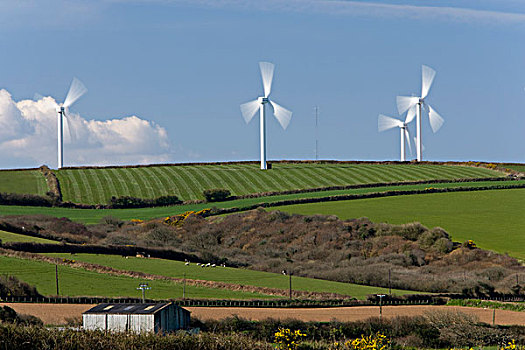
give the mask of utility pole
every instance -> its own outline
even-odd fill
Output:
[[[388,269],[388,295],[392,295],[392,269]]]
[[[382,301],[383,297],[387,296],[383,294],[378,294],[377,296],[379,297],[380,315],[379,314],[380,324],[382,321]]]
[[[318,106],[316,106],[314,107],[315,111],[315,160],[317,160],[319,159],[318,146],[318,113],[319,109]]]
[[[137,289],[142,291],[142,303],[145,303],[145,291],[151,289],[151,287],[149,287],[147,283],[141,283]]]
[[[183,299],[185,299],[186,282],[186,275],[184,272],[183,279]]]
[[[58,269],[58,265],[55,265],[55,271],[56,287],[56,293],[58,297],[59,294],[59,286]]]

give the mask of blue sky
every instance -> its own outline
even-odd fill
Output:
[[[11,125],[9,118],[19,118],[18,132],[0,133],[0,168],[56,165],[56,127],[50,115],[38,120],[50,128],[37,134],[23,131],[32,109],[19,104],[36,93],[62,100],[73,77],[78,77],[90,90],[70,110],[77,118],[78,137],[65,145],[65,165],[204,161],[257,160],[259,153],[258,117],[246,126],[238,106],[262,94],[258,61],[270,61],[276,64],[272,98],[295,114],[285,132],[271,115],[267,123],[269,159],[312,159],[315,153],[314,106],[319,106],[319,151],[321,159],[385,160],[399,158],[399,133],[394,130],[377,133],[378,113],[397,116],[396,95],[418,94],[421,88],[421,65],[425,64],[438,71],[427,101],[446,119],[443,127],[433,135],[427,118],[423,120],[424,160],[475,160],[525,162],[525,64],[525,0],[440,1],[437,8],[434,1],[335,1],[300,0],[238,1],[234,0],[84,1],[0,1],[0,88],[8,92],[20,115],[8,114],[0,101],[0,125]],[[121,123],[114,122],[131,116],[138,117]],[[113,140],[112,148],[101,145]]]

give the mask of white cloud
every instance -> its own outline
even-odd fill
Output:
[[[167,162],[171,160],[170,147],[166,130],[152,121],[147,121],[136,116],[132,116],[101,121],[95,120],[88,120],[77,114],[69,113],[67,122],[64,129],[64,166],[85,165],[135,164]],[[0,90],[0,163],[8,163],[38,166],[42,164],[56,166],[57,162],[57,102],[51,97],[45,97],[36,101],[30,100],[14,101],[7,90]]]
[[[514,0],[484,0],[470,1],[462,0],[433,2],[429,1],[399,0],[354,1],[348,0],[213,0],[108,0],[115,2],[132,2],[166,4],[181,4],[215,8],[226,7],[252,11],[257,10],[276,12],[297,12],[366,17],[401,18],[416,20],[439,20],[468,23],[495,24],[505,25],[520,24],[525,24],[525,11],[523,2]]]

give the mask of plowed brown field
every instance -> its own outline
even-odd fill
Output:
[[[244,318],[254,320],[260,320],[268,318],[278,318],[282,319],[293,318],[305,321],[329,321],[335,319],[342,321],[356,321],[379,316],[379,307],[365,306],[361,307],[323,308],[247,308],[205,307],[186,307],[192,312],[192,316],[203,320],[208,319],[220,319],[230,316],[237,315]],[[45,324],[52,324],[56,325],[65,324],[67,318],[80,318],[83,312],[94,306],[85,304],[41,304],[19,303],[0,304],[1,305],[8,305],[19,313],[33,315],[42,319]],[[387,318],[399,316],[412,316],[421,315],[428,311],[449,310],[458,310],[465,313],[477,315],[481,322],[492,323],[493,310],[489,309],[449,306],[384,306],[383,311],[383,317]],[[506,325],[525,325],[525,312],[519,312],[503,310],[496,310],[495,324]]]

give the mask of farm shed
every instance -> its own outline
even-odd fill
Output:
[[[121,331],[144,332],[168,332],[179,329],[184,329],[188,327],[190,322],[190,312],[187,310],[173,303],[150,303],[128,304],[121,304],[103,303],[92,308],[83,313],[83,328],[87,330]]]

